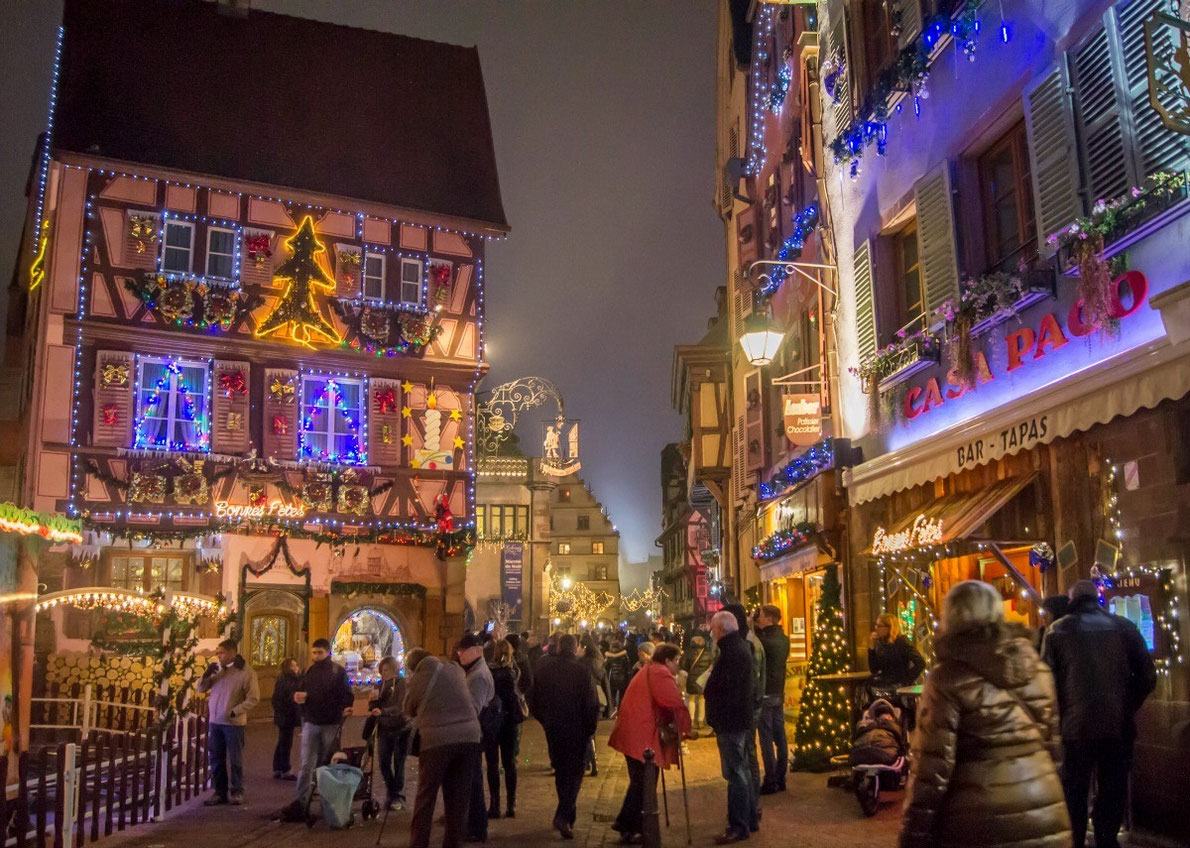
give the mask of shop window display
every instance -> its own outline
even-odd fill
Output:
[[[380,683],[379,663],[386,656],[393,656],[401,666],[403,674],[403,662],[406,649],[404,639],[397,624],[389,614],[373,608],[361,608],[351,613],[339,627],[335,634],[333,645],[334,655],[346,668],[352,686],[376,686]]]

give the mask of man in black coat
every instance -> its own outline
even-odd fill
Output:
[[[765,691],[758,726],[761,753],[765,772],[760,794],[769,794],[786,789],[786,774],[788,770],[788,748],[784,709],[784,697],[786,668],[791,642],[781,628],[781,610],[772,604],[762,606],[758,612],[756,633],[765,653]]]
[[[351,714],[354,697],[344,668],[331,660],[331,645],[327,639],[321,638],[314,641],[311,648],[311,663],[306,670],[294,695],[295,702],[301,705],[302,720],[301,741],[301,768],[297,783],[297,798],[282,812],[285,818],[302,818],[314,786],[316,768],[329,763],[339,736],[339,732],[345,717]]]
[[[558,651],[542,658],[537,667],[530,702],[531,712],[544,727],[550,760],[555,772],[555,783],[558,800],[553,825],[565,839],[572,839],[577,799],[584,773],[584,755],[597,727],[599,703],[594,680],[587,665],[577,660],[577,638],[571,634],[565,634],[558,640]]]
[[[1093,581],[1081,580],[1072,587],[1069,612],[1050,627],[1045,641],[1043,658],[1053,671],[1059,702],[1063,748],[1062,780],[1076,847],[1084,845],[1088,814],[1088,794],[1092,772],[1096,773],[1098,789],[1093,813],[1095,841],[1097,848],[1118,847],[1118,834],[1123,818],[1136,731],[1135,714],[1156,685],[1156,670],[1140,632],[1130,620],[1109,613],[1100,606],[1098,590]]]
[[[728,824],[726,830],[715,838],[716,844],[727,844],[748,839],[751,831],[759,819],[747,750],[753,737],[754,705],[754,685],[751,649],[740,634],[738,621],[731,612],[721,611],[712,616],[711,633],[716,642],[719,655],[712,669],[704,690],[706,718],[716,735],[723,777],[727,780]]]

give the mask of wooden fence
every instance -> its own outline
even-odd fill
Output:
[[[94,726],[78,741],[47,745],[21,754],[17,762],[17,780],[0,797],[0,822],[3,826],[3,846],[49,846],[68,848],[93,842],[132,826],[158,819],[174,807],[188,801],[208,787],[207,722],[204,716],[192,715],[176,720],[161,730],[140,719],[140,710],[120,710],[109,692],[106,701],[94,699],[104,727]],[[8,774],[9,757],[0,758],[0,773]],[[64,728],[76,729],[68,717],[70,710],[63,710]],[[111,722],[121,725],[134,724],[130,727],[111,728]]]

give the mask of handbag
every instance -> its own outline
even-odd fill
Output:
[[[680,735],[674,719],[667,720],[662,716],[657,716],[656,721],[659,743],[661,748],[677,748],[680,741]],[[648,665],[644,667],[646,682],[649,692],[651,705],[655,708],[658,706],[654,698],[651,680],[652,675],[648,673]]]
[[[408,754],[412,756],[418,756],[420,753],[420,733],[419,729],[415,727],[410,739]],[[441,662],[435,670],[427,687],[423,700],[427,699],[435,684],[442,667]]]

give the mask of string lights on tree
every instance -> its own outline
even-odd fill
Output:
[[[822,767],[834,756],[847,750],[851,735],[850,707],[845,688],[836,682],[818,680],[820,676],[849,671],[850,663],[844,628],[840,586],[836,565],[832,563],[825,569],[807,674],[808,683],[803,693],[795,736],[794,765],[799,768],[812,769]]]

